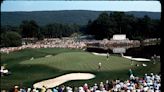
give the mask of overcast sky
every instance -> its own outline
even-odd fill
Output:
[[[3,1],[2,5],[1,6],[1,11],[40,11],[57,10],[86,10],[103,11],[146,11],[157,12],[161,12],[161,5],[159,1]]]

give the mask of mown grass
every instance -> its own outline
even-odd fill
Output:
[[[94,83],[98,83],[102,81],[105,82],[106,79],[110,80],[119,78],[122,79],[127,79],[128,77],[128,69],[131,68],[135,74],[135,75],[139,76],[143,76],[145,72],[146,73],[150,74],[151,72],[155,73],[159,73],[160,71],[160,63],[154,64],[150,62],[134,62],[134,65],[131,65],[131,61],[127,59],[118,56],[112,55],[109,58],[109,60],[105,59],[107,58],[103,56],[96,56],[88,52],[85,52],[81,50],[73,49],[50,48],[44,48],[40,49],[27,49],[20,51],[17,52],[13,52],[9,54],[1,54],[1,65],[3,64],[7,64],[7,68],[12,72],[12,74],[8,76],[1,77],[1,88],[4,89],[8,89],[14,87],[14,85],[17,85],[23,87],[31,87],[34,83],[42,80],[51,78],[59,76],[67,73],[76,72],[87,72],[95,74],[97,76],[93,79],[84,81],[77,80],[79,81],[71,81],[63,84],[73,86],[79,86],[85,83],[86,82],[93,85]],[[100,61],[102,63],[102,67],[101,71],[97,71],[97,66]],[[140,64],[145,63],[149,66],[145,67],[142,66],[136,67],[135,64]],[[44,57],[47,55],[53,55],[50,57]],[[34,57],[34,60],[30,60],[31,57]]]

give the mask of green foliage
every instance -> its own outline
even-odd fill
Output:
[[[159,24],[160,26],[160,21],[158,20],[152,20],[150,17],[146,16],[142,17],[144,18],[137,18],[132,15],[128,15],[123,12],[114,12],[109,15],[107,15],[109,14],[105,12],[101,14],[100,14],[98,18],[92,22],[93,21],[89,21],[87,27],[88,30],[87,31],[88,34],[95,35],[96,39],[101,39],[108,38],[108,39],[112,37],[113,34],[126,34],[128,38],[133,39],[138,39],[153,38],[158,38],[160,33],[160,29]]]
[[[21,37],[17,32],[9,31],[7,32],[1,33],[1,46],[4,47],[11,47],[20,46],[22,44]]]
[[[17,27],[9,25],[4,25],[6,26],[1,26],[1,33],[9,31],[19,32],[17,33],[21,34],[21,29],[20,31],[19,27]]]
[[[22,25],[21,23],[20,28],[22,33],[22,37],[37,37],[37,35],[39,31],[39,27],[35,21],[34,20],[28,21],[24,20],[26,21],[22,21]]]
[[[65,24],[64,26],[64,24],[60,24],[54,23],[55,24],[50,24],[45,26],[42,31],[44,36],[50,38],[58,38],[71,36],[73,33],[77,33],[79,30],[79,26],[74,24],[72,25]]]
[[[35,20],[38,24],[39,26],[43,26],[54,23],[65,24],[73,24],[75,23],[79,25],[86,25],[89,19],[94,20],[104,11],[95,11],[79,10],[66,10],[64,11],[40,11],[24,12],[1,12],[1,25],[8,25],[19,26],[23,20]],[[132,14],[136,17],[141,18],[145,15],[147,15],[152,19],[160,19],[160,12],[140,12],[136,11],[138,12],[124,12],[127,14]],[[112,11],[107,11],[108,13],[112,13]]]
[[[93,21],[91,17],[90,21],[88,18],[88,24],[86,25],[80,25],[69,23],[71,24],[64,24],[58,23],[54,21],[54,23],[48,24],[44,26],[39,26],[37,22],[33,20],[24,20],[19,27],[9,26],[11,25],[3,26],[1,28],[2,33],[8,31],[14,31],[20,33],[23,38],[25,37],[29,38],[30,37],[38,38],[36,39],[41,40],[44,38],[56,38],[68,37],[75,33],[81,34],[79,33],[88,34],[95,35],[93,36],[97,39],[103,39],[105,38],[110,39],[113,35],[114,34],[126,34],[128,38],[132,39],[136,39],[155,38],[159,38],[160,36],[160,21],[158,20],[152,19],[148,16],[144,16],[143,18],[139,18],[135,17],[132,15],[127,15],[126,13],[122,12],[113,12],[111,13],[107,12],[103,12],[94,20]]]

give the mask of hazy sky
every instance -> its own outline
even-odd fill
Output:
[[[38,11],[55,10],[86,10],[103,11],[146,11],[157,12],[161,12],[161,5],[159,1],[4,1],[1,6],[1,11]]]

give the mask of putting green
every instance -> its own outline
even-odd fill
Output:
[[[102,64],[101,71],[109,71],[116,70],[129,69],[131,66],[131,61],[127,59],[121,58],[123,57],[114,56],[110,56],[108,60],[107,59],[106,57],[102,56],[97,56],[87,52],[68,52],[64,53],[61,53],[54,56],[48,57],[36,58],[38,59],[32,60],[27,60],[20,63],[21,64],[27,64],[35,65],[33,64],[40,65],[44,65],[53,68],[61,70],[65,70],[78,71],[88,71],[92,72],[93,71],[97,71],[98,67],[98,63],[101,62]],[[136,61],[135,63],[137,63]]]

